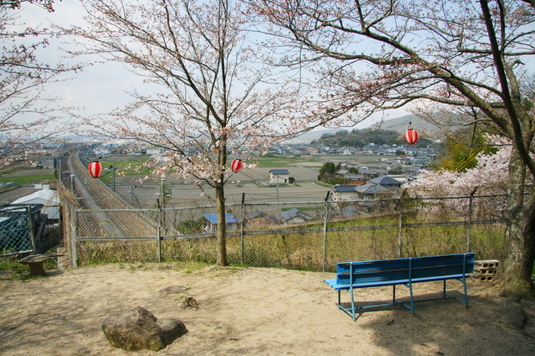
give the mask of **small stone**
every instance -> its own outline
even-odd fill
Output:
[[[186,297],[183,299],[182,308],[189,308],[187,307],[194,308],[199,308],[199,305],[197,301],[192,297]]]
[[[169,286],[171,287],[167,287],[160,290],[161,293],[168,294],[176,294],[185,292],[190,289],[188,288],[190,287],[180,286]]]

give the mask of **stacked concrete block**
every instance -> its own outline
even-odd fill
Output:
[[[495,280],[499,262],[498,260],[482,260],[478,261],[475,261],[473,277],[485,282],[491,282]]]

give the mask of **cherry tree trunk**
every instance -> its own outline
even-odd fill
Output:
[[[500,280],[502,284],[503,292],[506,295],[526,296],[530,292],[531,284],[531,276],[535,258],[535,188],[526,183],[532,179],[526,179],[529,174],[517,151],[513,150],[509,167],[510,172],[508,189],[507,224],[505,236],[505,240],[504,253],[500,270]]]
[[[228,264],[227,260],[226,241],[226,218],[225,214],[226,212],[225,203],[224,186],[216,186],[215,190],[216,192],[216,204],[218,220],[217,229],[217,260],[216,264],[219,266],[227,266]]]

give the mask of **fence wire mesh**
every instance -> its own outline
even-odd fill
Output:
[[[34,235],[35,231],[31,222],[31,212],[26,207],[13,207],[0,210],[0,250],[1,254],[7,254],[19,252],[32,251],[34,250]]]
[[[320,198],[315,201],[283,201],[272,196],[270,200],[254,197],[253,202],[243,201],[225,205],[227,213],[225,220],[227,259],[230,264],[243,264],[251,266],[333,271],[337,262],[467,252],[476,252],[479,259],[499,259],[503,244],[505,220],[502,215],[505,196],[479,196],[436,198],[412,198],[336,201]],[[82,265],[100,262],[163,261],[194,261],[216,263],[216,231],[218,223],[215,205],[180,208],[140,209],[71,209],[65,224],[73,229],[68,234],[77,264]]]

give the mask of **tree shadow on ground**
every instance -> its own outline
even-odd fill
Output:
[[[506,323],[505,298],[494,296],[477,295],[477,290],[469,296],[469,308],[454,299],[443,299],[415,303],[416,314],[401,305],[366,309],[355,322],[361,328],[374,330],[372,342],[380,348],[393,354],[444,355],[453,355],[457,354],[476,355],[482,354],[483,349],[487,350],[489,343],[493,345],[493,355],[523,355],[532,354],[535,349],[535,322],[533,318],[535,314],[534,303],[529,304],[527,313],[532,316],[523,331]],[[428,290],[437,290],[424,284],[415,289],[415,300],[442,298],[442,291],[435,293],[427,293]],[[365,301],[369,304],[376,304],[392,300]],[[463,294],[454,290],[449,293],[458,297]],[[496,310],[503,310],[503,314],[496,315]],[[405,302],[409,298],[399,298]],[[484,355],[489,355],[488,351]]]

